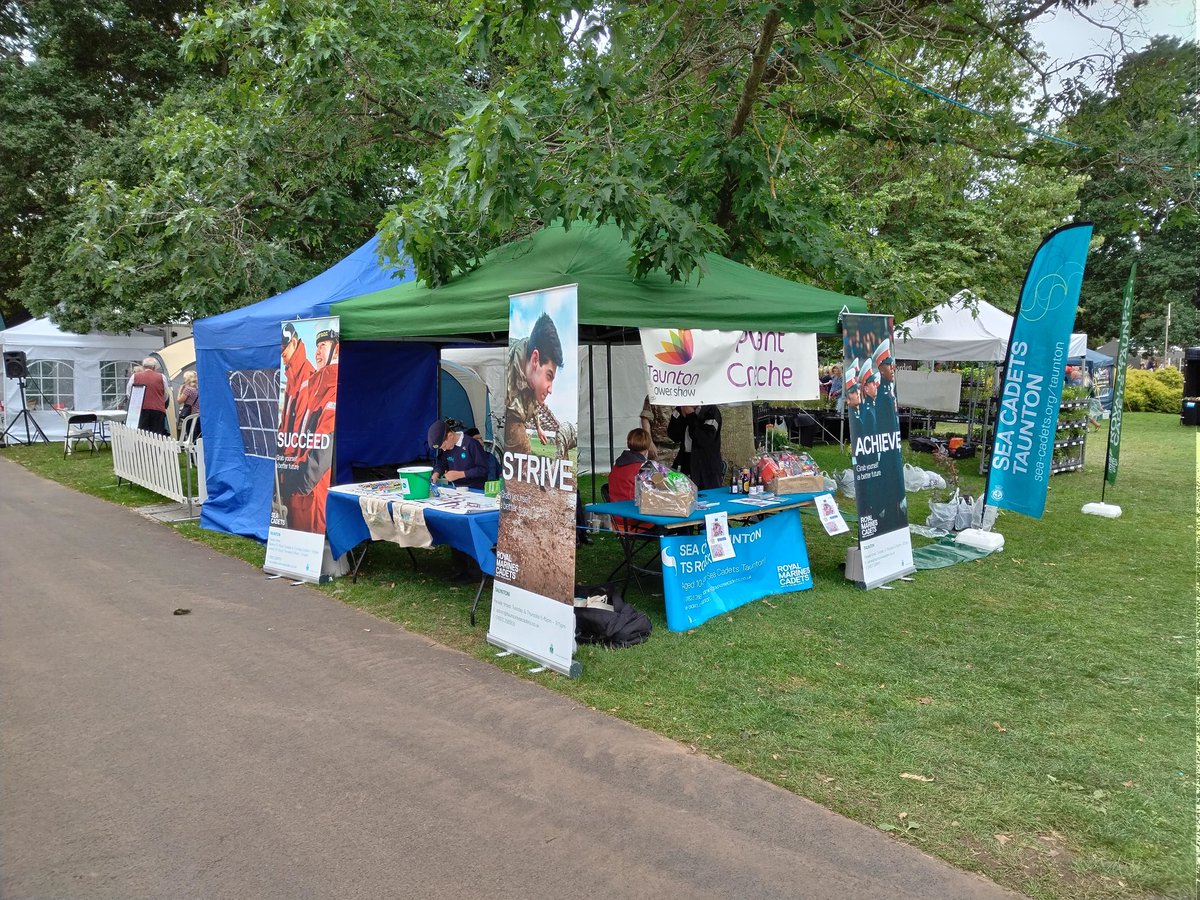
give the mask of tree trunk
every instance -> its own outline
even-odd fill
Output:
[[[748,465],[754,449],[753,412],[752,404],[747,402],[731,405],[724,405],[720,407],[722,415],[722,456],[728,463],[730,470]]]

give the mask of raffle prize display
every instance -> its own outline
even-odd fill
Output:
[[[824,490],[825,486],[819,467],[808,453],[785,451],[761,453],[751,463],[751,482],[760,485],[767,491],[776,495],[798,493],[806,493]]]
[[[697,502],[697,489],[694,483],[683,473],[670,469],[656,461],[646,461],[639,470],[634,481],[635,499],[639,512],[648,515],[667,517],[686,518],[695,511]]]

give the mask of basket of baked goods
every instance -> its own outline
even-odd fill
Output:
[[[646,461],[635,476],[635,498],[640,514],[676,518],[686,518],[695,511],[697,499],[697,487],[685,474],[670,469],[655,461]]]

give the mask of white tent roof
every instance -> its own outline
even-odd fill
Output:
[[[1014,317],[983,300],[975,298],[967,291],[963,291],[931,310],[932,321],[924,321],[924,316],[913,317],[898,326],[894,346],[896,359],[925,361],[1004,362]],[[1072,334],[1068,356],[1082,355],[1086,350],[1087,334]],[[974,299],[976,309],[972,310],[968,304]],[[907,339],[900,335],[906,328],[908,332]]]
[[[87,334],[76,334],[62,331],[47,318],[38,318],[0,331],[0,344],[10,350],[59,347],[74,348],[115,348],[121,351],[115,358],[122,358],[130,350],[155,351],[163,346],[162,337],[142,334],[120,335],[98,332]]]
[[[101,372],[106,363],[137,362],[163,346],[162,337],[142,334],[118,335],[97,332],[83,335],[63,332],[48,319],[36,319],[0,331],[0,350],[24,352],[31,366],[40,361],[59,362],[53,383],[60,392],[47,396],[33,394],[35,383],[31,381],[25,398],[34,419],[51,439],[61,438],[65,429],[65,420],[50,407],[56,402],[67,408],[81,410],[98,409],[113,405],[124,390],[123,382],[108,375],[107,386]],[[0,399],[3,403],[5,428],[22,409],[20,381],[5,377],[0,368]],[[23,427],[19,437],[25,437]]]

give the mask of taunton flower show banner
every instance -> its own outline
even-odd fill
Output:
[[[712,330],[642,328],[640,334],[646,368],[647,390],[651,403],[664,406],[721,404],[762,400],[806,400],[820,397],[815,335],[804,333],[765,332],[732,332]]]

